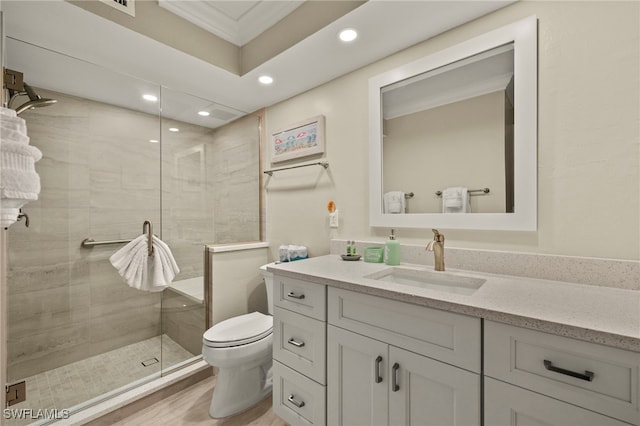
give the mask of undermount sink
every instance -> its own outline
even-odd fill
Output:
[[[390,268],[371,274],[363,276],[365,278],[422,288],[453,293],[471,295],[487,281],[483,278],[473,277],[457,273],[445,272],[440,272],[418,268],[398,267],[390,267]]]

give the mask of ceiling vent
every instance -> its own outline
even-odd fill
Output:
[[[128,15],[135,17],[135,0],[100,0],[104,3],[109,5],[118,10],[128,14]]]

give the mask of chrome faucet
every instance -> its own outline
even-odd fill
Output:
[[[440,234],[438,230],[432,229],[434,235],[434,239],[427,244],[426,249],[428,251],[433,251],[435,260],[435,271],[445,271],[444,258],[444,244],[445,238],[443,234]]]

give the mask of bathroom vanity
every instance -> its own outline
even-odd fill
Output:
[[[640,366],[640,292],[634,291],[464,271],[433,272],[432,268],[415,265],[390,266],[360,262],[344,262],[335,254],[269,267],[274,274],[274,362],[273,411],[290,424],[366,425],[401,424],[442,425],[520,425],[524,424],[579,425],[640,425],[639,398]]]

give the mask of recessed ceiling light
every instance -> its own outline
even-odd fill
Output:
[[[179,132],[179,129],[174,127],[170,127],[168,130],[172,132]]]
[[[205,117],[209,116],[210,114],[210,112],[206,111],[200,111],[199,110],[198,115]]]
[[[358,35],[356,31],[353,29],[343,29],[339,34],[339,38],[344,42],[350,42],[356,39]]]
[[[152,143],[158,143],[159,141],[155,139],[150,139],[149,142]]]
[[[273,83],[273,78],[267,75],[263,75],[258,78],[258,79],[261,84],[268,85]]]
[[[148,94],[144,94],[142,98],[148,101],[154,102],[158,100],[158,98],[154,95]]]

